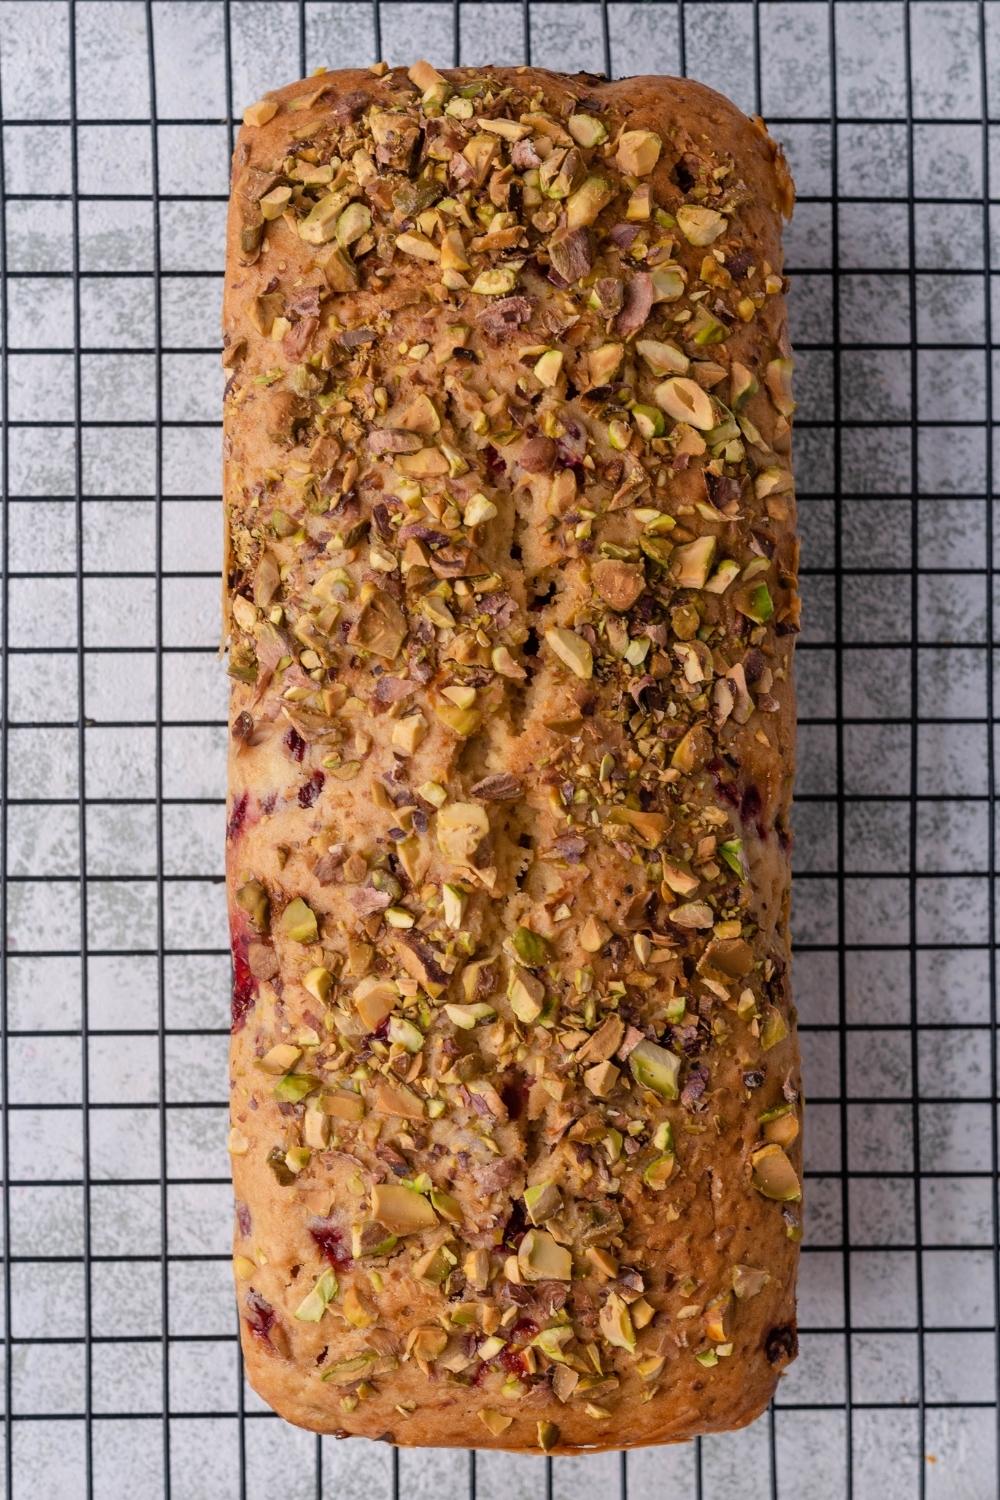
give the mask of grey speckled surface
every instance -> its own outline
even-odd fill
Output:
[[[217,327],[229,113],[308,67],[371,62],[377,10],[384,57],[453,62],[457,11],[461,62],[522,62],[527,41],[519,2],[154,0],[151,80],[145,5],[134,0],[5,0],[0,15],[5,206],[8,610],[7,1016],[9,1199],[10,1465],[0,1464],[4,1494],[193,1499],[390,1500],[395,1476],[387,1448],[316,1441],[266,1416],[251,1391],[240,1392],[227,1254],[230,1204],[224,1143],[227,961],[221,885],[226,680],[215,653],[220,539]],[[809,1094],[809,1232],[802,1272],[802,1352],[769,1416],[744,1433],[674,1450],[553,1463],[555,1500],[764,1499],[983,1500],[996,1492],[995,1150],[989,953],[991,815],[986,687],[992,638],[986,564],[992,429],[988,398],[1000,239],[982,194],[998,190],[1000,110],[1000,3],[934,0],[593,3],[532,3],[530,60],[553,67],[604,69],[606,35],[613,73],[686,70],[768,116],[791,156],[801,198],[788,238],[799,404],[798,468],[805,553],[796,903],[797,980]],[[549,1479],[541,1459],[403,1451],[394,1483],[407,1500],[485,1500],[542,1500]]]

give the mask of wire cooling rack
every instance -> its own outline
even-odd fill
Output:
[[[985,1500],[996,1493],[998,1300],[993,619],[992,242],[994,132],[1000,123],[1000,6],[967,0],[861,3],[428,3],[8,1],[0,4],[0,228],[3,366],[4,1003],[0,1055],[6,1413],[2,1470],[6,1496],[384,1500],[615,1500]],[[221,880],[226,683],[216,657],[220,525],[218,320],[228,153],[238,112],[266,89],[312,68],[420,57],[438,62],[521,62],[610,73],[689,72],[766,115],[794,162],[800,201],[787,241],[798,370],[797,464],[805,549],[795,934],[808,1094],[808,1233],[802,1268],[801,1354],[770,1413],[746,1432],[672,1450],[550,1461],[320,1441],[272,1418],[242,1382],[229,1271],[230,1197],[225,1150],[227,952]]]

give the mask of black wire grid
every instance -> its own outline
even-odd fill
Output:
[[[3,456],[3,900],[2,1131],[5,1496],[259,1497],[617,1497],[982,1500],[996,1492],[998,1245],[993,631],[992,132],[1000,123],[1000,6],[972,1],[570,4],[191,0],[25,3],[0,3],[0,211]],[[225,680],[216,658],[219,401],[216,331],[228,152],[240,110],[268,87],[315,68],[424,56],[436,62],[527,62],[614,74],[688,71],[765,114],[790,153],[801,191],[788,246],[800,402],[797,447],[807,624],[798,649],[801,722],[796,895],[797,981],[809,1095],[808,1235],[803,1254],[801,1356],[768,1415],[744,1433],[674,1449],[566,1461],[404,1450],[315,1439],[275,1420],[242,1382],[229,1277],[229,1193],[224,1150],[227,957],[221,884]]]

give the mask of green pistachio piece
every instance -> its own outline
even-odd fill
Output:
[[[296,1174],[291,1171],[285,1160],[285,1152],[279,1147],[274,1147],[268,1154],[266,1160],[276,1179],[281,1186],[289,1186],[295,1183]]]
[[[336,1385],[346,1385],[362,1380],[371,1370],[379,1356],[373,1351],[368,1350],[345,1360],[333,1364],[322,1373],[321,1379]]]
[[[715,425],[715,412],[711,398],[694,380],[679,376],[668,379],[658,386],[654,392],[654,400],[658,406],[677,421],[682,421],[700,430],[707,431]]]
[[[516,1017],[526,1024],[531,1024],[537,1020],[543,1011],[545,996],[545,987],[535,975],[525,970],[518,970],[511,975],[508,987],[508,998],[512,1009]]]
[[[303,986],[319,1003],[326,1004],[333,982],[333,977],[329,970],[323,966],[317,966],[306,973],[302,980]]]
[[[713,243],[727,229],[727,221],[723,215],[717,211],[700,205],[683,204],[676,211],[677,226],[690,244],[703,248]]]
[[[483,296],[504,296],[510,294],[517,286],[518,272],[511,267],[500,267],[480,272],[472,286],[472,291]]]
[[[410,1021],[402,1017],[392,1016],[389,1021],[389,1043],[400,1045],[407,1051],[414,1054],[420,1052],[424,1044],[424,1036],[420,1029]]]
[[[569,1281],[572,1275],[572,1257],[570,1251],[559,1244],[548,1231],[532,1228],[522,1237],[517,1255],[518,1263],[522,1276],[528,1281],[556,1280]]]
[[[611,1292],[599,1315],[599,1323],[600,1331],[611,1346],[634,1353],[636,1345],[636,1336],[628,1305],[618,1293]]]
[[[733,409],[737,409],[753,396],[760,387],[752,371],[739,361],[733,360],[730,371],[730,404]]]
[[[721,559],[714,572],[704,585],[706,592],[721,594],[725,592],[741,571],[739,563],[732,559]]]
[[[541,384],[547,388],[554,387],[558,381],[562,370],[564,356],[562,351],[557,349],[549,349],[541,355],[534,365],[534,374]]]
[[[300,238],[310,245],[321,245],[333,239],[335,235],[338,221],[345,204],[346,195],[339,191],[326,194],[318,201],[307,216],[299,222],[298,231]]]
[[[657,1191],[661,1190],[665,1187],[673,1172],[675,1163],[675,1158],[673,1152],[666,1152],[658,1155],[647,1165],[643,1173],[643,1181],[651,1188]]]
[[[371,229],[372,223],[371,213],[367,206],[359,202],[352,202],[339,215],[336,226],[336,239],[341,248],[347,248],[358,240]]]
[[[594,223],[603,209],[615,197],[615,187],[606,179],[599,176],[588,176],[578,189],[570,195],[566,203],[567,229],[572,229],[589,226]]]
[[[559,1442],[560,1430],[556,1424],[548,1420],[538,1420],[536,1427],[539,1447],[543,1452],[547,1453],[553,1450]]]
[[[431,1203],[422,1194],[402,1185],[390,1184],[377,1184],[372,1189],[372,1213],[374,1218],[388,1230],[397,1235],[403,1235],[418,1232],[436,1226],[438,1220]]]
[[[559,1189],[554,1183],[548,1182],[534,1185],[528,1188],[523,1195],[526,1211],[532,1224],[539,1225],[559,1212],[562,1207],[562,1197]]]
[[[592,648],[586,640],[571,630],[559,627],[551,627],[545,631],[545,639],[550,648],[560,661],[578,677],[585,680],[593,677],[593,655]]]
[[[606,141],[608,137],[608,133],[603,123],[598,119],[590,115],[581,113],[571,115],[566,122],[569,133],[578,144],[585,148],[592,148]]]
[[[665,1048],[648,1040],[642,1040],[628,1055],[629,1068],[636,1082],[666,1099],[676,1099],[679,1095],[678,1083],[681,1061],[679,1057]]]
[[[774,605],[768,588],[765,583],[761,583],[751,590],[737,605],[740,612],[755,622],[764,625],[774,617]]]
[[[630,408],[637,429],[642,437],[647,441],[660,436],[665,432],[666,426],[663,414],[658,408],[647,404],[635,403]]]
[[[690,328],[691,336],[695,344],[702,347],[726,341],[729,337],[730,331],[728,327],[705,308],[704,304],[699,304]]]
[[[748,873],[741,839],[736,838],[725,841],[719,845],[719,851],[726,863],[743,882],[748,881]]]
[[[716,538],[710,535],[706,535],[674,548],[671,558],[671,571],[679,587],[698,589],[703,588],[708,577],[716,549]]]
[[[683,275],[679,267],[673,266],[658,266],[653,269],[650,274],[652,282],[655,302],[674,301],[683,296],[685,288],[685,283]]]
[[[324,1270],[316,1281],[312,1290],[302,1301],[294,1312],[294,1317],[300,1321],[320,1322],[329,1303],[338,1293],[338,1282],[333,1270]]]
[[[801,1188],[793,1166],[782,1147],[777,1144],[769,1143],[751,1152],[752,1184],[764,1197],[781,1202],[799,1201],[801,1195]]]
[[[285,907],[278,921],[278,928],[283,935],[294,941],[305,944],[317,942],[318,936],[318,927],[315,914],[302,898],[296,898]]]
[[[649,175],[656,166],[662,147],[662,142],[658,136],[649,130],[631,130],[623,133],[619,139],[616,162],[620,170],[627,175],[640,177]]]
[[[769,1050],[787,1037],[788,1033],[788,1025],[782,1013],[774,1006],[769,1006],[766,1011],[761,1032],[761,1046],[764,1051]]]
[[[651,339],[639,339],[635,346],[638,352],[653,374],[658,376],[685,375],[690,367],[690,359],[672,343]]]
[[[516,928],[511,939],[511,944],[520,962],[529,967],[536,967],[546,962],[549,955],[549,946],[545,938],[528,927],[521,925]]]
[[[781,414],[788,417],[794,413],[795,403],[791,394],[791,379],[793,364],[791,358],[779,358],[768,362],[765,373],[765,381],[769,392],[776,407]]]
[[[262,932],[267,930],[269,918],[269,900],[267,890],[259,880],[251,880],[240,886],[236,893],[237,904],[247,913],[251,923],[257,931]]]
[[[322,1086],[322,1080],[309,1074],[287,1073],[275,1085],[273,1092],[275,1098],[283,1102],[299,1103],[309,1094]]]
[[[557,1325],[541,1330],[531,1341],[532,1346],[541,1350],[547,1358],[558,1364],[566,1364],[567,1358],[565,1347],[573,1338],[573,1327],[568,1325]]]

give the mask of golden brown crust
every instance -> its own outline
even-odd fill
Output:
[[[435,71],[422,63],[409,72],[340,71],[289,85],[250,110],[234,155],[225,302],[226,613],[232,678],[228,868],[234,955],[231,1146],[237,1202],[235,1258],[243,1347],[252,1384],[283,1417],[311,1429],[417,1444],[576,1451],[671,1441],[741,1426],[761,1413],[795,1348],[794,1289],[799,1217],[798,1062],[788,981],[788,824],[795,724],[790,655],[798,618],[780,217],[791,208],[788,172],[764,129],[707,87],[663,77],[603,83],[527,69]]]

